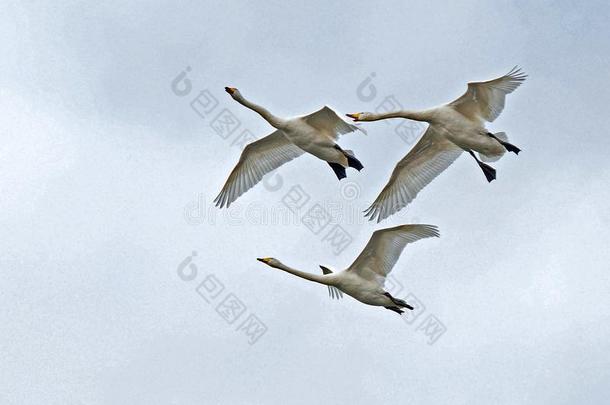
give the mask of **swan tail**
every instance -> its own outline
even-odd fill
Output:
[[[495,155],[485,155],[481,153],[479,153],[479,157],[482,162],[488,162],[486,163],[493,162],[494,162],[500,159],[505,153],[505,151],[504,150],[501,154]]]
[[[340,164],[331,162],[327,162],[332,169],[339,180],[340,180],[347,177],[345,168]]]
[[[506,142],[510,141],[509,140],[507,134],[504,132],[496,132],[498,133],[494,133],[494,136],[500,140]]]
[[[505,148],[500,154],[494,155],[487,155],[480,153],[479,152],[479,157],[482,162],[494,162],[500,159],[506,152]],[[508,142],[508,137],[505,132],[499,132],[492,135],[494,136],[494,137],[503,142]]]

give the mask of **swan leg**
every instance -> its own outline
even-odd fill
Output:
[[[501,145],[505,147],[507,151],[512,152],[518,155],[521,150],[521,149],[510,143],[502,140],[497,137],[493,134],[492,133],[488,133],[487,135],[499,142]]]
[[[480,161],[475,155],[472,150],[468,150],[468,152],[476,161],[479,166],[482,170],[488,182],[490,182],[496,179],[496,170],[492,167]]]

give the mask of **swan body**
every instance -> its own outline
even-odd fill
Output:
[[[348,167],[348,163],[345,154],[336,149],[334,139],[326,134],[322,134],[301,117],[298,117],[294,119],[285,121],[284,125],[280,128],[283,132],[284,136],[294,144],[303,150],[325,161],[339,164],[344,167]]]
[[[364,213],[370,219],[380,221],[397,212],[413,201],[417,194],[438,175],[447,168],[465,151],[474,158],[489,182],[496,178],[495,169],[485,163],[498,160],[507,150],[518,154],[520,149],[509,143],[504,132],[492,133],[486,129],[484,122],[493,122],[503,110],[505,102],[505,96],[515,90],[527,77],[520,69],[514,68],[505,75],[490,81],[469,83],[467,91],[459,98],[448,104],[427,110],[419,111],[406,110],[379,114],[367,112],[346,114],[355,121],[373,121],[394,118],[401,118],[427,122],[429,126],[419,141],[403,159],[397,163],[388,182],[376,199]],[[478,159],[474,152],[480,154]]]
[[[340,298],[344,293],[365,304],[384,307],[400,314],[404,312],[403,308],[413,309],[407,302],[394,297],[383,289],[386,277],[392,270],[406,245],[423,238],[439,236],[438,229],[431,225],[412,224],[378,230],[374,232],[366,246],[357,258],[346,270],[334,273],[324,266],[320,266],[323,271],[322,275],[304,272],[287,266],[275,258],[259,258],[258,260],[270,266],[287,272],[307,280],[327,285],[331,298]]]
[[[311,114],[288,119],[277,117],[264,108],[244,98],[236,88],[224,88],[233,99],[262,116],[266,121],[276,129],[273,133],[247,145],[243,151],[237,164],[229,176],[222,189],[214,201],[219,208],[227,207],[239,197],[260,181],[264,175],[307,152],[327,162],[340,180],[346,176],[345,168],[352,167],[360,171],[363,166],[355,157],[351,151],[343,150],[336,142],[339,136],[356,130],[364,131],[340,118],[332,109],[326,106]]]
[[[433,111],[429,123],[436,126],[436,130],[442,134],[450,141],[464,150],[473,150],[488,157],[501,155],[505,152],[505,148],[497,141],[488,135],[489,131],[481,124],[470,119],[464,117],[464,115],[451,106],[440,106]]]

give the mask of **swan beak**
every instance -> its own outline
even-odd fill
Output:
[[[231,95],[234,94],[237,89],[235,88],[229,87],[225,87],[225,91]]]
[[[351,118],[355,121],[359,121],[359,118],[361,114],[359,113],[354,113],[352,114],[346,114],[347,117]]]
[[[266,264],[269,262],[270,258],[258,258],[255,260],[257,260]]]

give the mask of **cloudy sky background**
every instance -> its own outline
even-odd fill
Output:
[[[610,393],[609,199],[608,80],[610,6],[604,1],[546,1],[533,3],[521,0],[505,2],[389,1],[373,5],[358,1],[294,3],[160,2],[3,2],[0,6],[0,183],[1,191],[0,404],[33,404],[358,403],[603,403]],[[210,204],[239,156],[239,148],[216,134],[209,124],[220,109],[227,108],[257,137],[271,132],[269,125],[224,94],[224,85],[238,86],[244,95],[282,116],[305,114],[327,104],[342,112],[373,110],[386,96],[393,95],[407,108],[424,108],[450,101],[464,92],[467,82],[497,77],[518,63],[530,75],[525,84],[509,97],[503,115],[488,128],[506,132],[523,153],[497,162],[498,179],[489,185],[472,160],[464,156],[430,185],[407,209],[376,226],[355,215],[374,200],[396,163],[411,148],[393,132],[399,122],[366,124],[368,135],[351,134],[340,139],[341,146],[354,150],[366,167],[362,172],[348,171],[348,179],[339,184],[327,165],[307,155],[279,169],[279,191],[259,185],[222,213]],[[256,263],[255,257],[274,256],[294,267],[317,273],[319,263],[338,270],[350,264],[375,229],[411,222],[437,224],[443,237],[417,243],[406,250],[394,271],[395,280],[425,305],[425,312],[411,326],[389,311],[362,305],[348,297],[338,302],[329,300],[326,289]],[[341,225],[354,241],[338,256],[325,240],[288,214],[281,200],[297,184],[311,196],[308,207],[316,203],[333,209],[333,222]],[[226,286],[222,296],[233,292],[248,308],[231,326],[194,289],[211,273]],[[249,314],[256,314],[268,330],[253,346],[236,326]],[[220,102],[212,114],[200,118],[188,104],[205,88]],[[430,314],[443,322],[447,330],[432,346],[417,325]],[[192,282],[179,279],[176,268],[194,250],[198,276]],[[172,92],[171,81],[188,66],[192,92],[182,98]],[[377,96],[371,101],[362,100],[356,89],[372,73]]]

